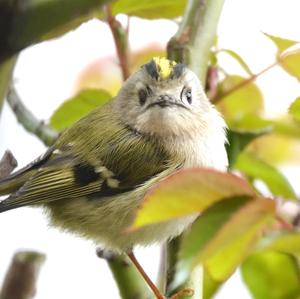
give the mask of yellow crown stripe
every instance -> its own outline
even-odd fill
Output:
[[[153,59],[156,64],[157,68],[160,78],[164,79],[168,78],[171,74],[175,65],[176,65],[176,62],[174,61],[169,60],[163,57],[154,57]]]

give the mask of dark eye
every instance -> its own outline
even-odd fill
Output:
[[[190,105],[192,102],[192,93],[191,88],[185,87],[184,87],[181,92],[181,95],[180,96],[182,101],[187,101]]]
[[[149,86],[148,86],[144,89],[140,89],[138,92],[139,101],[141,105],[144,105],[146,101],[148,96],[151,94],[151,90]]]

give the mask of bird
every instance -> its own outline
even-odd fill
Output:
[[[198,167],[206,167],[222,170],[226,169],[228,162],[225,148],[226,138],[226,123],[221,115],[207,97],[197,75],[184,64],[173,61],[163,57],[155,57],[143,65],[125,81],[118,94],[107,103],[98,107],[61,133],[54,144],[45,153],[29,164],[0,181],[0,196],[7,195],[0,203],[0,213],[25,206],[41,207],[45,210],[51,224],[64,230],[91,240],[107,249],[117,253],[126,253],[134,264],[139,268],[139,264],[134,255],[132,249],[135,245],[146,245],[168,241],[182,233],[195,219],[195,215],[146,226],[136,230],[128,230],[135,218],[137,212],[147,192],[168,176],[183,168]],[[152,289],[157,299],[165,298],[151,282],[144,270],[139,270]]]

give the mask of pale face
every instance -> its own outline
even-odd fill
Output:
[[[188,134],[198,126],[201,125],[201,113],[207,112],[210,106],[199,81],[195,74],[185,67],[181,66],[178,72],[168,78],[159,78],[156,74],[152,74],[150,68],[150,75],[148,70],[144,67],[134,74],[127,80],[119,94],[120,110],[127,124],[142,133],[158,135],[162,137],[167,136],[178,136],[182,134]]]

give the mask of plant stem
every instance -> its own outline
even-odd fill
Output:
[[[0,64],[0,110],[1,112],[2,105],[7,94],[8,90],[11,80],[13,71],[16,61],[16,57],[12,57],[12,58]]]
[[[211,102],[215,104],[217,103],[227,96],[235,92],[243,87],[248,84],[252,82],[258,78],[260,76],[271,69],[279,64],[280,60],[278,60],[276,61],[264,69],[257,73],[252,75],[248,78],[243,81],[242,81],[231,88],[220,94],[216,94],[216,96],[211,98]]]
[[[23,103],[20,98],[15,89],[11,88],[7,95],[7,101],[14,113],[19,123],[21,123],[28,132],[32,133],[38,137],[44,144],[48,146],[52,145],[57,138],[59,134],[54,130],[49,127],[42,121],[36,118],[27,108]]]
[[[129,27],[125,28],[123,28],[122,24],[112,15],[110,6],[108,4],[106,8],[107,17],[106,19],[113,36],[116,50],[118,56],[120,67],[122,72],[122,76],[124,81],[128,78],[130,74],[129,67],[128,43],[128,31]]]
[[[105,250],[97,249],[97,256],[106,260],[111,271],[114,277],[114,279],[117,285],[122,299],[144,299],[149,298],[150,293],[146,284],[142,279],[140,275],[136,269],[126,257],[127,256],[113,254],[112,252]]]
[[[201,82],[205,82],[209,58],[210,50],[214,43],[218,21],[224,2],[224,0],[189,0],[181,23],[177,32],[169,42],[168,47],[168,57],[174,60],[187,63],[192,70],[197,74]]]
[[[0,294],[0,299],[29,299],[33,298],[36,292],[36,284],[40,269],[43,264],[45,260],[45,255],[37,252],[22,251],[15,254],[12,261],[4,280],[3,286],[2,286]]]

